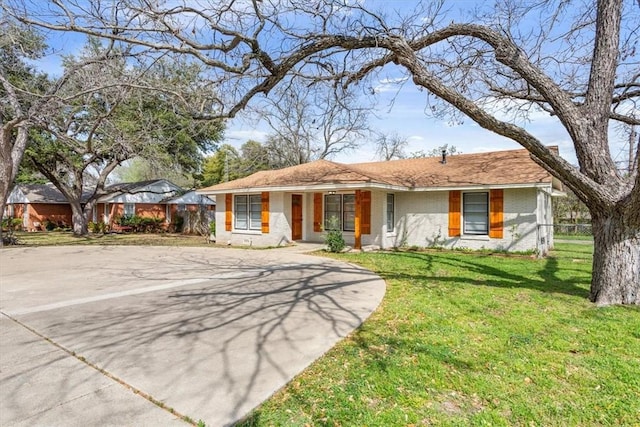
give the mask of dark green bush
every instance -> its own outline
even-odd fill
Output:
[[[173,225],[172,223],[175,232],[179,233],[182,232],[184,225],[184,218],[181,216],[177,216],[174,218]]]

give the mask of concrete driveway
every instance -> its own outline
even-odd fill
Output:
[[[250,250],[209,248],[138,247],[71,247],[11,248],[0,250],[0,426],[185,425],[182,416],[214,426],[227,425],[241,418],[363,322],[379,304],[386,289],[383,281],[372,273],[344,263],[283,250]]]

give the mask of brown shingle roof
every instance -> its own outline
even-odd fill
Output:
[[[309,186],[323,184],[330,184],[369,183],[373,182],[384,183],[384,179],[368,171],[359,171],[351,165],[347,165],[324,160],[319,160],[313,162],[277,170],[261,171],[246,177],[205,188],[199,191],[241,189],[288,186]]]
[[[298,187],[328,184],[354,184],[392,186],[399,186],[408,188],[457,187],[481,185],[502,185],[552,183],[551,175],[531,159],[529,152],[523,149],[484,153],[453,155],[447,156],[447,162],[442,165],[440,157],[421,158],[352,164],[348,165],[322,160],[278,170],[258,172],[247,177],[201,189],[201,192],[218,192],[232,190],[245,190],[253,188],[288,187]]]

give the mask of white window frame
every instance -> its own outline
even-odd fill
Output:
[[[332,217],[336,217],[339,222],[338,226],[339,230],[347,232],[355,232],[355,193],[347,193],[345,194],[325,194],[323,200],[323,206],[324,230],[330,230],[329,221]],[[337,211],[327,211],[327,202],[328,198],[339,199],[338,205],[340,209]],[[345,206],[349,207],[345,210]]]
[[[342,230],[349,232],[355,232],[356,203],[355,194],[343,194],[342,197],[342,202],[341,206],[342,210]],[[349,209],[346,208],[349,207]]]
[[[262,227],[262,199],[261,194],[249,194],[247,195],[234,195],[234,203],[233,207],[234,215],[234,229],[241,230],[261,231]]]
[[[128,217],[136,216],[135,215],[135,203],[125,203],[127,202],[123,203],[123,216]],[[127,212],[130,211],[130,213]]]
[[[489,192],[465,192],[462,196],[462,231],[464,235],[481,236],[485,236],[489,235],[489,223],[490,207]],[[485,227],[484,229],[472,229],[471,226],[472,225],[471,218],[476,219],[475,223],[478,224],[481,222],[476,220],[479,219],[481,215],[483,216]],[[478,203],[478,196],[484,196],[485,203]],[[480,205],[484,205],[487,208],[483,211],[477,210]],[[472,210],[474,206],[476,210]],[[474,198],[477,200],[470,200]]]
[[[386,202],[386,221],[387,229],[386,231],[391,233],[395,231],[395,194],[391,193],[387,193]]]

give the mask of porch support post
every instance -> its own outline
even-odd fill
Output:
[[[354,249],[361,249],[361,233],[362,205],[362,195],[361,190],[355,190],[355,233],[354,231],[355,240]]]

